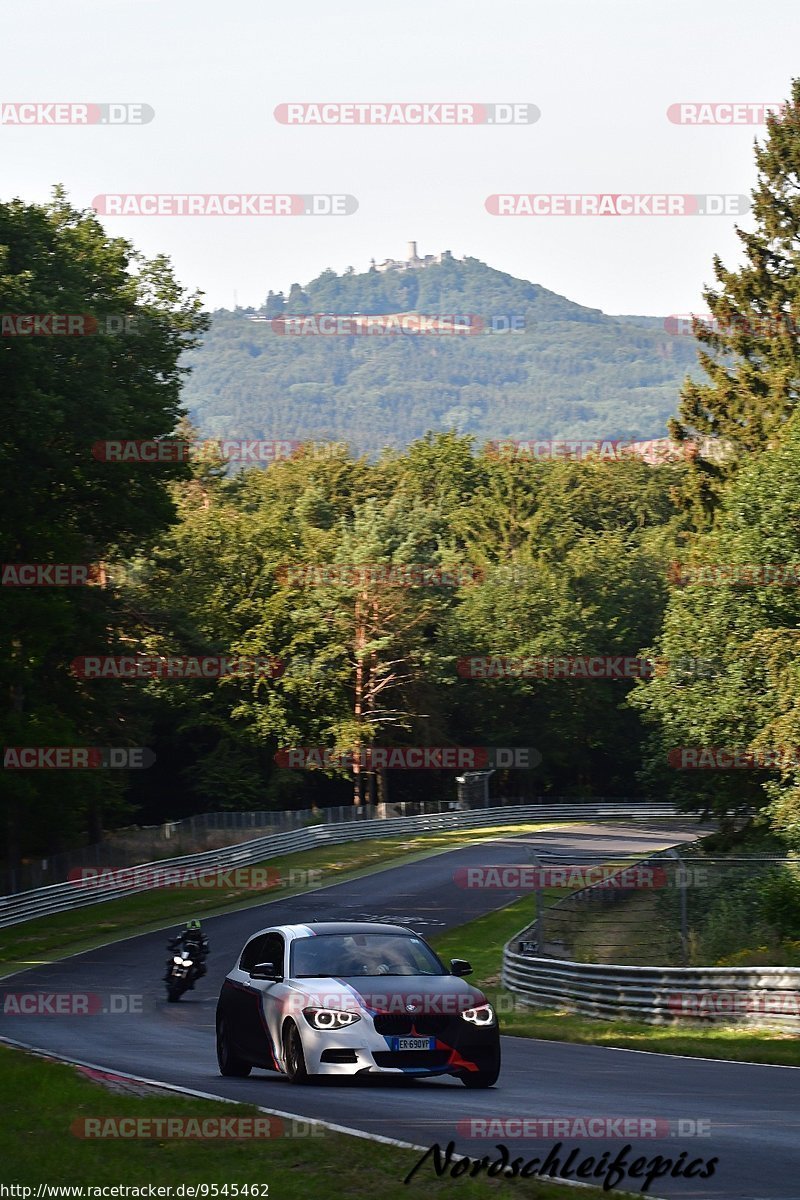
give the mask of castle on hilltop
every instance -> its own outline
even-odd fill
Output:
[[[445,251],[437,255],[429,254],[422,257],[418,256],[416,241],[409,241],[408,246],[407,260],[387,259],[378,264],[373,257],[370,262],[371,268],[379,272],[418,269],[441,263],[454,258],[450,251]]]

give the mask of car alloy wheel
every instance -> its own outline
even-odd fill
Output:
[[[284,1034],[285,1065],[286,1073],[291,1082],[297,1084],[303,1084],[309,1080],[300,1033],[294,1022],[288,1022]]]

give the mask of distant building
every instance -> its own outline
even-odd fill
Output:
[[[406,260],[387,259],[378,264],[373,257],[370,264],[377,272],[400,271],[424,268],[433,265],[437,265],[453,258],[451,251],[444,251],[437,255],[429,254],[422,257],[418,255],[416,241],[409,241]]]

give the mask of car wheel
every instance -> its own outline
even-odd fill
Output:
[[[467,1088],[474,1089],[478,1089],[489,1088],[495,1084],[499,1075],[499,1071],[483,1072],[474,1072],[466,1073],[460,1076],[461,1081]]]
[[[294,1022],[288,1022],[284,1032],[284,1049],[285,1069],[290,1082],[297,1084],[304,1084],[309,1080],[300,1033]]]
[[[231,1044],[229,1031],[224,1018],[218,1018],[216,1039],[218,1066],[221,1075],[244,1078],[250,1075],[253,1066],[237,1056],[233,1051]]]

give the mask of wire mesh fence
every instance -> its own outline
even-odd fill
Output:
[[[101,842],[25,861],[12,867],[0,866],[0,894],[10,894],[67,881],[72,873],[86,867],[99,870],[123,868],[141,863],[223,848],[253,838],[305,828],[312,825],[442,813],[484,806],[487,798],[482,787],[480,793],[456,800],[420,801],[282,811],[226,811],[198,814],[184,819],[151,826],[130,828],[108,833]],[[492,807],[520,804],[520,797],[492,798]],[[546,798],[550,804],[560,798]]]
[[[530,884],[534,893],[531,925],[520,940],[524,952],[572,962],[640,966],[673,966],[800,965],[800,856],[716,856],[704,853],[701,843],[654,854],[643,860],[604,859],[598,855],[583,855],[578,859],[552,854],[533,854]]]

